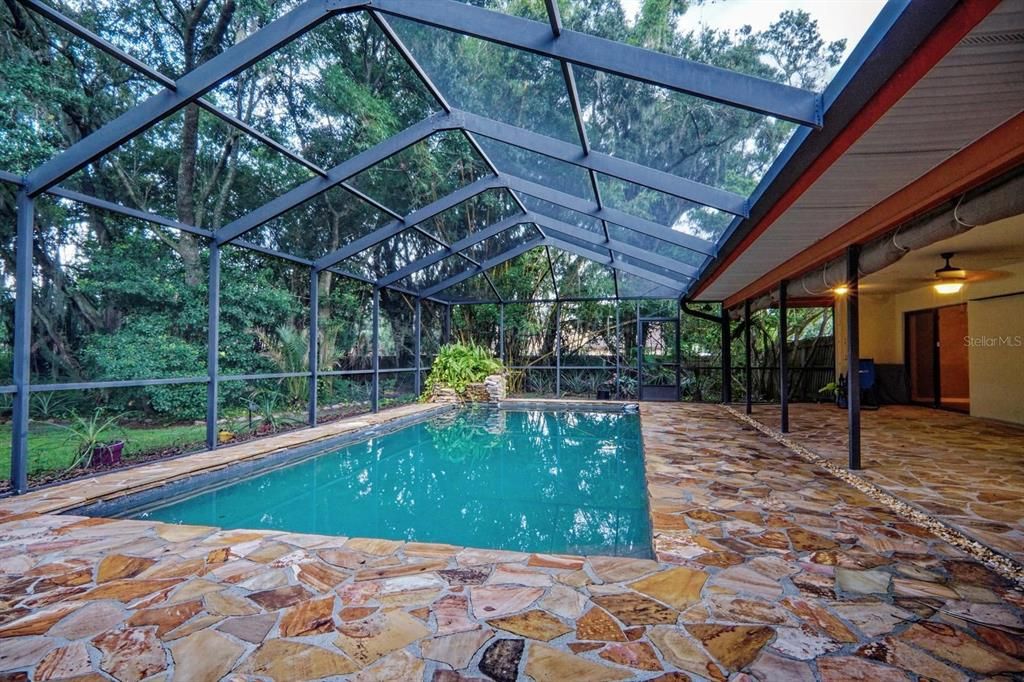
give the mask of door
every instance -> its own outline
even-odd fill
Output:
[[[639,383],[639,396],[640,400],[659,401],[675,401],[679,399],[678,333],[679,329],[678,320],[671,318],[641,318],[640,323],[640,338],[638,346],[643,350],[638,357]]]
[[[905,313],[905,337],[906,362],[911,402],[925,405],[966,412],[970,411],[969,368],[968,348],[964,341],[968,335],[966,304]]]
[[[968,347],[964,340],[968,336],[967,313],[967,304],[938,308],[938,342],[937,346],[939,371],[939,407],[965,412],[970,412],[969,369]]]

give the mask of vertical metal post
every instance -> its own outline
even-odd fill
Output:
[[[442,344],[445,345],[451,343],[452,310],[451,304],[445,304],[445,312],[442,327]]]
[[[682,327],[681,323],[682,317],[682,298],[677,302],[676,319],[675,349],[676,369],[675,373],[676,377],[676,401],[682,401],[681,383],[682,375],[682,360],[681,351],[682,347],[681,340]]]
[[[503,302],[499,304],[499,358],[503,365],[505,362],[505,306]]]
[[[620,305],[617,300],[615,304],[616,324],[616,343],[615,366],[615,398],[620,399],[620,384],[621,362],[621,355],[622,345],[624,338],[622,334],[621,323],[621,314]]]
[[[561,398],[561,336],[560,332],[561,328],[561,305],[560,301],[556,301],[555,306],[555,373],[555,388],[556,398]]]
[[[721,393],[722,402],[729,405],[732,401],[732,361],[731,348],[732,342],[730,314],[723,303],[721,309],[721,352],[722,374],[721,378],[722,382]]]
[[[640,303],[638,299],[635,307],[636,315],[636,341],[637,363],[637,400],[642,400],[643,388],[643,353],[642,324],[640,316]]]
[[[319,273],[314,269],[310,270],[310,289],[309,344],[309,391],[308,422],[310,426],[315,426],[317,422],[318,408],[318,343]]]
[[[372,301],[372,373],[371,396],[371,410],[374,414],[379,411],[379,321],[380,293],[379,288],[374,287]]]
[[[217,447],[218,437],[218,416],[219,336],[219,308],[221,247],[215,242],[211,242],[209,248],[208,313],[208,346],[207,365],[208,373],[206,431],[207,446],[211,451]]]
[[[852,244],[847,251],[847,280],[848,292],[846,296],[846,313],[848,360],[847,370],[848,437],[848,467],[853,470],[861,469],[861,400],[859,362],[859,316],[858,293],[860,247]]]
[[[780,283],[779,300],[779,381],[781,416],[781,433],[789,433],[788,381],[788,350],[787,346],[788,332],[788,306],[787,295],[788,281],[784,280]]]
[[[414,386],[414,392],[418,397],[421,392],[421,379],[422,365],[421,350],[422,328],[422,306],[421,299],[417,298],[415,301],[414,316],[414,365],[415,369]]]
[[[23,190],[17,194],[17,207],[15,319],[13,358],[13,379],[16,389],[14,399],[12,419],[11,484],[15,493],[20,494],[27,492],[30,363],[32,315],[32,254],[35,213],[34,200]]]
[[[746,366],[745,371],[745,411],[747,415],[752,414],[752,340],[751,317],[751,304],[748,298],[744,302],[744,350]]]

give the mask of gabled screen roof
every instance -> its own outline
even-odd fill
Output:
[[[880,1],[802,3],[765,0],[687,6],[632,0],[608,3],[432,0],[306,0],[175,80],[148,63],[146,51],[105,38],[101,28],[46,8],[37,10],[102,56],[97,64],[119,61],[157,86],[134,88],[122,114],[91,134],[27,172],[23,183],[29,194],[107,186],[93,180],[117,160],[118,149],[144,137],[153,150],[154,195],[173,178],[175,136],[161,134],[192,104],[202,107],[202,143],[244,155],[248,192],[212,199],[203,224],[186,226],[211,233],[216,244],[233,243],[435,300],[469,302],[539,299],[683,297],[735,221],[748,215],[751,195],[798,129],[820,127],[824,108],[821,93],[881,8]],[[183,221],[170,200],[140,206],[111,190],[100,199],[164,221]],[[205,173],[219,173],[213,152],[197,161]],[[18,138],[17,130],[0,132],[0,140]]]

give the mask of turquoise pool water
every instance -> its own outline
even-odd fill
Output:
[[[394,539],[537,552],[650,556],[650,531],[638,415],[618,413],[461,410],[441,415],[390,433],[144,512],[136,517],[178,523]]]

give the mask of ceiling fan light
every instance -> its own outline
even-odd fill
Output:
[[[946,295],[955,294],[961,291],[963,285],[963,281],[948,280],[946,281],[942,281],[936,282],[933,286],[935,291],[939,294]]]
[[[848,285],[842,284],[838,285],[832,289],[833,294],[837,296],[842,296],[848,294],[850,290]]]
[[[950,260],[955,254],[950,252],[940,254],[945,261],[944,266],[934,271],[936,282],[932,285],[938,294],[946,295],[955,294],[960,292],[966,279],[967,274],[965,270],[951,265]]]

